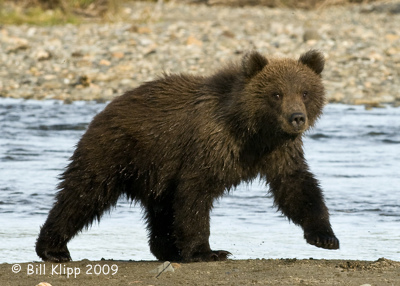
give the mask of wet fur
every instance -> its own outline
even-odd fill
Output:
[[[149,234],[150,251],[160,260],[181,261],[198,261],[225,260],[230,253],[226,251],[212,251],[209,244],[210,226],[210,214],[214,200],[244,181],[249,182],[258,176],[266,180],[274,197],[275,204],[290,220],[303,228],[307,243],[334,250],[340,246],[329,223],[329,215],[318,182],[310,172],[303,154],[302,143],[302,133],[313,125],[321,114],[324,102],[324,89],[320,77],[325,61],[319,52],[310,51],[297,60],[285,59],[267,59],[256,52],[248,53],[243,59],[241,64],[230,66],[209,77],[185,75],[167,75],[134,89],[115,99],[101,112],[93,120],[79,142],[69,165],[62,176],[54,206],[40,232],[36,247],[37,254],[44,260],[60,262],[71,260],[67,245],[70,239],[115,205],[120,196],[125,195],[143,206]],[[305,120],[304,125],[296,126],[287,119],[294,113],[304,114]]]

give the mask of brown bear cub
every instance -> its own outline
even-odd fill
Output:
[[[100,113],[95,117],[82,137],[61,180],[55,203],[40,233],[36,246],[36,253],[45,261],[63,262],[71,259],[67,244],[75,235],[115,205],[122,195],[140,203],[144,210],[149,236],[150,249],[157,259],[183,262],[225,260],[230,253],[222,250],[211,250],[209,242],[210,228],[210,214],[214,200],[241,183],[260,177],[268,183],[276,206],[292,221],[303,228],[306,241],[310,244],[327,249],[339,249],[339,243],[330,225],[329,214],[318,182],[309,170],[302,148],[302,134],[313,125],[321,114],[324,103],[324,87],[321,80],[324,63],[323,55],[317,51],[311,50],[297,59],[268,59],[255,51],[243,56],[241,64],[231,65],[208,77],[187,75],[166,75],[154,81],[148,82],[115,99]]]

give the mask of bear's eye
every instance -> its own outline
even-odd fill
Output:
[[[308,94],[308,91],[303,91],[303,95],[302,93],[303,98],[307,98]]]
[[[281,97],[281,95],[280,94],[275,92],[275,93],[272,94],[275,99],[280,99]]]

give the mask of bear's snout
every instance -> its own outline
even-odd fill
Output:
[[[290,134],[299,134],[306,130],[308,128],[307,115],[299,110],[294,111],[290,112],[286,115],[287,116],[281,117],[282,126],[281,124],[283,131],[284,131]]]
[[[298,113],[300,112],[291,114],[290,118],[289,119],[289,123],[296,129],[302,129],[305,124],[306,118],[305,114],[303,113]]]

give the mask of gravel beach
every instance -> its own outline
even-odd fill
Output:
[[[36,99],[59,99],[68,102],[75,100],[88,100],[107,101],[127,90],[134,88],[144,81],[152,80],[163,73],[191,73],[206,76],[230,61],[238,61],[246,51],[257,49],[267,56],[296,57],[310,49],[319,49],[325,54],[327,62],[323,75],[327,90],[328,101],[373,106],[384,104],[400,105],[400,1],[378,1],[373,4],[329,6],[314,10],[287,9],[260,7],[234,7],[185,4],[173,2],[165,3],[148,3],[134,2],[123,8],[124,21],[47,27],[29,26],[0,26],[0,97]]]

